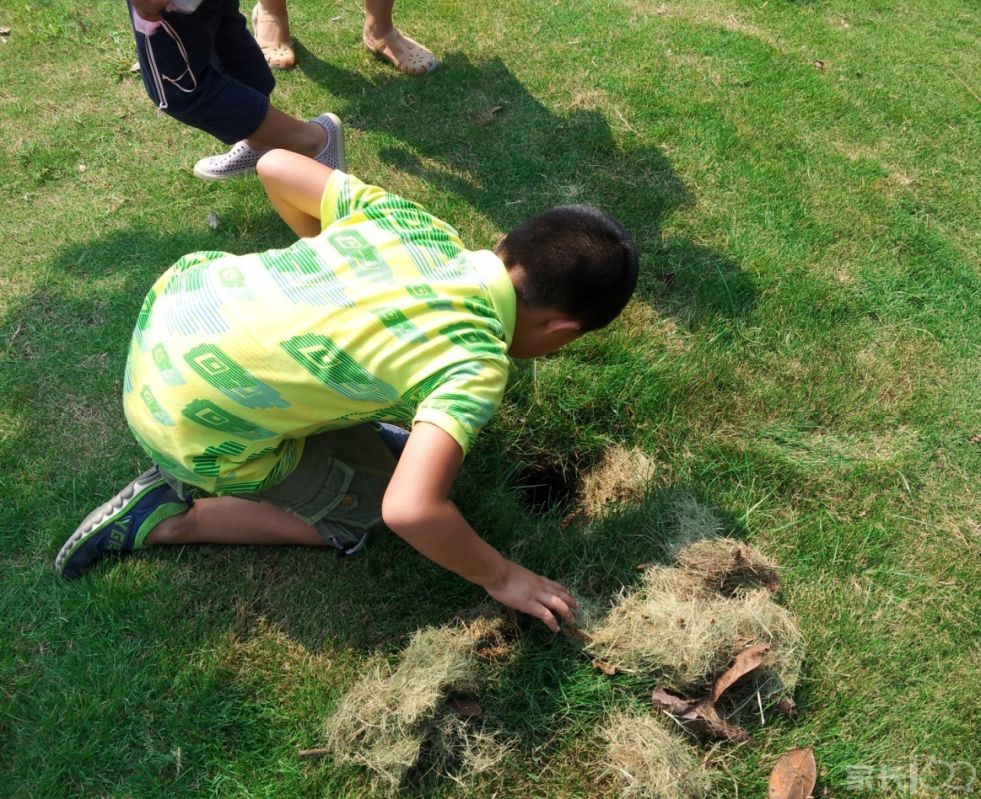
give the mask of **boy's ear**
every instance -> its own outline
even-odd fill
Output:
[[[551,335],[556,333],[569,334],[579,333],[582,327],[581,323],[565,315],[558,315],[552,317],[547,321],[543,332],[547,335]]]

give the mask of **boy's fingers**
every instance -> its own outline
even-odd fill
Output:
[[[574,615],[569,606],[561,597],[554,596],[548,596],[542,601],[546,606],[560,615],[567,624],[574,625],[575,621]]]
[[[559,626],[553,614],[543,605],[539,605],[539,607],[533,615],[540,619],[551,631],[556,633],[559,632]]]
[[[575,602],[569,589],[563,585],[547,578],[542,578],[546,586],[552,590],[563,596],[563,598],[567,597]]]
[[[557,584],[552,587],[554,594],[564,601],[570,608],[578,608],[578,602],[567,589],[560,585]]]

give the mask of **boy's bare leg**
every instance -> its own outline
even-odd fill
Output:
[[[301,238],[315,236],[321,232],[321,201],[325,187],[333,171],[330,167],[287,150],[274,150],[260,157],[256,170],[273,207],[296,235]]]
[[[326,542],[312,526],[272,504],[234,497],[211,497],[195,501],[188,512],[164,519],[150,532],[145,541],[146,545],[177,544],[299,545],[306,546],[325,546]]]
[[[258,150],[268,150],[280,148],[311,157],[318,155],[327,144],[327,135],[325,129],[319,124],[298,120],[283,113],[270,104],[266,115],[258,129],[246,139],[249,145]]]

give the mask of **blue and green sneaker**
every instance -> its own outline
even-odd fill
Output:
[[[156,466],[138,477],[110,500],[90,513],[62,547],[56,558],[55,571],[66,578],[77,577],[86,569],[107,556],[124,554],[143,547],[146,537],[155,526],[168,517],[185,512],[190,506],[190,502],[182,499],[166,482]]]

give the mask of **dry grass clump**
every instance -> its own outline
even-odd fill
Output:
[[[596,627],[587,631],[592,639],[588,646],[590,653],[605,664],[620,671],[653,676],[665,686],[684,691],[703,690],[729,665],[738,653],[750,645],[766,643],[772,645],[763,665],[751,677],[768,697],[791,694],[798,680],[802,655],[801,635],[792,614],[775,603],[767,589],[758,589],[725,596],[713,590],[698,575],[679,568],[652,566],[647,569],[640,588],[622,595],[604,620]]]
[[[726,538],[714,538],[695,541],[679,548],[674,556],[680,568],[702,580],[710,589],[729,596],[741,590],[756,588],[763,586],[775,591],[778,581],[776,564],[748,545]]]
[[[712,774],[702,761],[693,745],[665,726],[664,722],[649,714],[635,714],[618,711],[607,716],[600,733],[607,745],[603,767],[613,775],[621,787],[621,796],[631,799],[702,799],[712,787]]]
[[[483,641],[499,636],[501,620],[480,618],[454,626],[423,629],[414,635],[396,668],[384,664],[375,668],[350,689],[327,724],[327,747],[340,763],[361,765],[371,772],[381,787],[399,789],[411,774],[437,769],[463,781],[493,768],[505,755],[509,747],[477,722],[469,723],[460,718],[447,704],[454,695],[475,689],[478,663],[475,651]]]
[[[621,446],[611,446],[605,452],[603,458],[596,468],[586,474],[582,481],[581,502],[582,511],[589,517],[596,517],[609,507],[615,505],[641,501],[653,481],[656,469],[655,464],[643,450],[636,448],[628,449]]]

